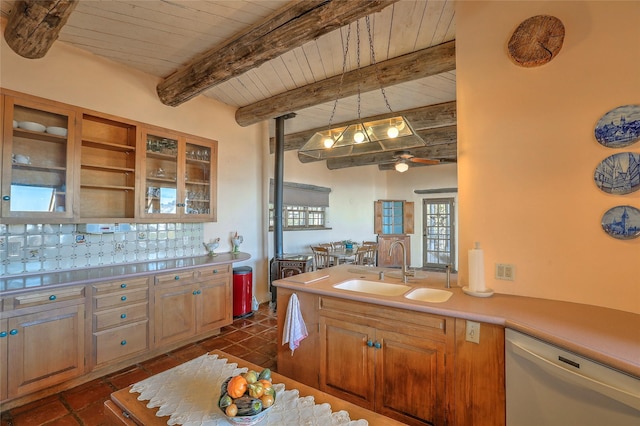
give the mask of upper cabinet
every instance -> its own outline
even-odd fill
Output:
[[[136,218],[135,210],[136,154],[137,128],[134,124],[86,113],[82,115],[81,130],[81,141],[76,152],[79,159],[79,188],[77,195],[76,203],[79,207],[80,218],[89,220],[108,219],[119,221],[123,219],[128,219],[132,220]]]
[[[145,153],[142,168],[144,175],[144,198],[140,216],[151,218],[174,218],[182,220],[197,219],[211,221],[216,219],[215,209],[216,203],[216,178],[217,142],[179,134],[156,128],[144,128],[142,132],[142,139],[145,143]]]
[[[62,223],[125,222],[168,222],[175,221],[194,222],[215,221],[217,202],[217,142],[171,130],[2,89],[0,112],[2,118],[1,189],[0,217],[3,223],[28,223],[38,220]]]
[[[72,203],[73,171],[73,141],[75,137],[76,110],[61,104],[7,95],[2,98],[3,117],[2,172],[2,217],[15,219],[17,221],[28,218],[35,219],[69,219],[73,216]]]

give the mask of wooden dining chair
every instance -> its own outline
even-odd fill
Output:
[[[356,251],[354,263],[358,265],[366,265],[366,260],[368,251],[368,247],[366,246],[359,246]]]
[[[344,249],[345,246],[343,241],[337,241],[331,243],[333,249],[336,250],[340,250]]]
[[[333,266],[333,258],[330,254],[330,250],[326,247],[320,246],[311,246],[313,254],[314,260],[314,265],[316,270],[322,269]]]
[[[376,243],[370,243],[362,246],[367,249],[367,253],[365,256],[365,264],[368,265],[373,266],[377,266],[377,258],[378,244]]]

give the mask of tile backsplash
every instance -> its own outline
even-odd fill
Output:
[[[133,263],[159,259],[167,259],[207,254],[203,244],[203,223],[160,223],[158,224],[131,224],[130,232],[123,232],[104,234],[87,234],[79,232],[75,224],[32,224],[8,225],[0,224],[0,276],[30,273],[48,272],[129,263]]]

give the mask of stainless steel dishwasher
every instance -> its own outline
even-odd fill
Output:
[[[640,426],[640,379],[631,376],[532,337],[507,328],[505,336],[506,390],[507,426]]]

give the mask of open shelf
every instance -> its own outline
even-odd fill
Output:
[[[83,164],[81,165],[82,169],[92,170],[96,170],[110,172],[135,173],[135,168],[127,168],[119,167],[107,166],[92,164]]]
[[[13,133],[15,137],[19,137],[32,139],[40,141],[56,143],[67,143],[67,137],[41,132],[27,130],[19,128],[14,128]]]
[[[92,139],[83,136],[82,144],[83,146],[114,151],[131,152],[135,151],[135,147],[133,146],[126,145],[104,141],[96,139]]]

